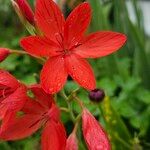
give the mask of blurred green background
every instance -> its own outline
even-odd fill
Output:
[[[102,103],[102,107],[95,105],[88,100],[88,93],[82,89],[79,93],[80,98],[85,102],[87,106],[97,119],[99,119],[105,127],[109,134],[112,142],[112,148],[115,150],[142,150],[140,149],[149,150],[150,148],[150,74],[150,33],[147,32],[147,27],[144,23],[145,18],[150,16],[145,16],[143,12],[144,10],[141,4],[146,1],[128,0],[129,1],[121,0],[87,0],[90,2],[93,9],[93,17],[88,32],[92,32],[102,30],[111,30],[121,32],[126,34],[128,38],[126,45],[116,53],[101,59],[89,60],[94,70],[97,82],[97,87],[104,89],[109,98]],[[19,39],[24,36],[29,35],[24,26],[20,22],[16,14],[11,5],[10,0],[0,0],[0,47],[6,47],[14,49],[21,49],[19,46]],[[8,70],[19,79],[27,84],[36,83],[37,78],[42,66],[34,59],[29,56],[10,55],[5,61],[0,64],[0,68]],[[27,139],[14,142],[0,142],[0,150],[34,150],[38,149],[39,141],[39,133],[35,134]],[[59,3],[65,14],[66,17],[69,13],[81,0],[60,1]],[[72,124],[69,120],[67,115],[63,113],[62,118],[69,134],[72,127]],[[74,83],[70,79],[65,87],[67,94],[78,86]],[[74,111],[78,113],[78,107],[74,104],[72,104]],[[84,150],[84,141],[80,146],[80,150]],[[34,1],[30,0],[30,4],[33,6]],[[146,3],[150,6],[150,0]],[[133,14],[134,12],[134,19],[131,21]],[[60,99],[60,105],[64,104]],[[102,113],[106,117],[101,117]],[[129,10],[129,5],[132,13]]]

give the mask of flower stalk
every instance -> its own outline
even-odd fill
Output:
[[[32,56],[30,55],[25,51],[17,50],[12,50],[11,48],[10,53],[12,54],[23,55],[27,55]],[[37,59],[40,64],[44,64],[45,61],[46,60],[40,57],[31,56]]]
[[[60,94],[64,99],[67,105],[69,111],[70,117],[73,123],[75,123],[75,119],[76,121],[74,114],[72,110],[71,103],[70,103],[68,98],[63,89],[60,93]]]

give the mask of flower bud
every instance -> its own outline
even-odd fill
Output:
[[[75,133],[71,133],[68,138],[67,141],[66,145],[66,149],[64,150],[78,150],[78,143],[77,138]]]
[[[13,7],[15,3],[16,2],[24,18],[31,24],[34,25],[34,14],[30,6],[26,0],[15,0],[15,2],[12,0]],[[17,13],[18,14],[17,10],[18,12],[19,10],[18,10],[14,7]]]
[[[86,143],[89,150],[111,150],[111,145],[109,141],[107,133],[105,132],[103,128],[100,124],[89,111],[85,108],[83,111],[82,116],[82,125],[83,135]]]
[[[4,48],[0,48],[0,62],[1,62],[7,58],[7,57],[10,53],[10,51],[8,49]]]
[[[94,102],[100,102],[104,99],[105,95],[104,91],[101,89],[95,89],[91,91],[90,91],[89,95],[89,99]]]

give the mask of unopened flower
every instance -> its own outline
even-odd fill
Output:
[[[6,113],[11,112],[15,112],[20,110],[23,106],[25,102],[27,97],[26,98],[26,93],[27,89],[24,85],[18,82],[16,78],[11,75],[6,71],[2,70],[0,70],[0,119],[3,119],[6,114]]]
[[[105,95],[104,90],[100,89],[95,89],[89,92],[89,99],[94,102],[100,102],[104,99]]]
[[[9,49],[4,48],[0,48],[0,62],[1,62],[7,58],[10,53]]]
[[[12,3],[18,15],[21,17],[20,15],[24,15],[22,17],[26,19],[30,24],[34,25],[35,24],[34,19],[34,14],[30,6],[27,1],[28,0],[12,0]],[[16,5],[16,3],[18,5],[18,9]],[[18,12],[19,11],[21,12]]]
[[[111,150],[111,147],[109,142],[108,137],[101,125],[99,123],[92,115],[87,109],[85,109],[83,110],[82,119],[82,126],[83,134],[84,138],[89,150]]]
[[[44,128],[42,132],[42,140],[41,138],[42,146],[42,150],[52,150],[50,149],[59,150],[64,150],[66,146],[66,134],[65,129],[63,125],[60,120],[60,112],[58,108],[54,102],[51,95],[46,94],[41,88],[38,84],[29,88],[33,93],[35,97],[33,98],[28,97],[28,99],[25,104],[22,110],[23,115],[20,116],[16,116],[13,120],[3,127],[1,128],[0,135],[0,139],[7,140],[16,140],[24,138],[31,135],[41,127],[43,126]],[[2,125],[3,126],[3,122]]]
[[[64,85],[67,79],[68,74],[79,84],[83,87],[89,90],[95,89],[96,83],[93,71],[88,62],[83,58],[93,58],[102,57],[110,54],[116,51],[123,46],[126,40],[126,36],[120,33],[108,31],[97,32],[86,36],[84,34],[90,22],[91,18],[91,7],[87,2],[83,3],[73,10],[65,22],[64,16],[56,4],[53,0],[36,0],[35,18],[38,28],[43,32],[43,36],[32,36],[24,38],[20,42],[22,47],[29,53],[32,55],[47,57],[48,59],[43,68],[41,74],[41,84],[44,90],[48,93],[52,94],[58,92]]]
[[[78,143],[77,138],[75,133],[74,132],[70,134],[67,140],[66,149],[64,150],[78,150]]]

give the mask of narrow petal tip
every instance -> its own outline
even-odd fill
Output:
[[[6,48],[0,48],[0,62],[1,62],[7,58],[10,53],[10,50]]]

